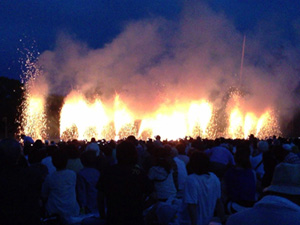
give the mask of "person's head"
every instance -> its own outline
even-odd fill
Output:
[[[189,162],[187,166],[189,169],[190,173],[194,173],[198,175],[207,174],[209,173],[210,161],[208,156],[204,153],[200,151],[196,150],[191,154]]]
[[[33,145],[33,148],[36,149],[40,149],[44,147],[45,146],[43,142],[41,142],[43,141],[39,139],[35,141]]]
[[[240,167],[245,169],[249,169],[251,168],[250,155],[250,146],[247,144],[241,144],[236,146],[236,152],[234,156],[234,159],[237,167]]]
[[[77,145],[71,144],[67,144],[67,145],[61,148],[62,150],[66,152],[69,159],[75,159],[79,158],[80,155],[78,150],[76,146]]]
[[[58,150],[59,151],[55,151],[52,156],[52,162],[54,166],[55,166],[57,170],[61,170],[66,169],[66,167],[68,159],[67,155],[64,151]]]
[[[136,136],[131,135],[127,137],[126,141],[127,141],[133,144],[133,145],[137,145],[137,141],[135,137]]]
[[[158,166],[164,168],[168,173],[170,172],[172,167],[171,162],[171,148],[170,146],[167,146],[163,147],[157,147],[153,149],[152,153],[154,157],[155,163],[154,161],[155,166]]]
[[[257,143],[257,147],[260,152],[267,152],[269,149],[269,145],[267,141],[260,141]]]
[[[0,141],[0,166],[6,167],[4,166],[10,166],[17,165],[19,158],[20,160],[21,154],[21,146],[19,142],[14,139],[10,138],[7,138]]]
[[[41,148],[39,149],[34,149],[33,152],[32,150],[28,156],[28,160],[30,164],[39,163],[43,160],[42,159],[46,157],[47,155],[46,148]]]
[[[97,159],[96,152],[94,151],[86,151],[82,153],[80,157],[81,161],[81,163],[82,163],[84,167],[92,168],[96,167]]]
[[[274,147],[273,145],[273,150],[276,158],[277,158],[279,162],[282,162],[285,158],[287,155],[287,154],[291,153],[288,150],[284,149],[282,145],[275,145]]]
[[[181,143],[179,143],[176,147],[177,150],[180,155],[185,155],[185,151],[186,147],[185,144]]]
[[[138,156],[137,151],[134,145],[131,143],[127,141],[123,141],[117,145],[116,150],[116,155],[118,162],[118,164],[123,165],[133,165],[137,163]]]
[[[265,194],[267,194],[278,195],[286,198],[294,202],[299,205],[300,205],[300,172],[299,174],[300,168],[300,164],[280,163],[275,168],[272,181],[270,186],[264,189]]]

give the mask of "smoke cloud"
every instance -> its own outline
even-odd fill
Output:
[[[180,101],[208,99],[217,106],[221,105],[224,98],[231,87],[240,87],[240,71],[243,39],[244,35],[237,30],[234,25],[224,14],[215,12],[206,5],[199,3],[185,6],[179,21],[170,21],[163,18],[153,18],[129,22],[124,26],[124,30],[112,41],[99,49],[90,49],[87,44],[78,41],[65,33],[58,36],[56,47],[53,51],[46,51],[41,54],[38,62],[43,71],[43,83],[48,83],[49,93],[66,95],[73,89],[77,89],[89,96],[98,94],[104,102],[110,102],[117,92],[132,111],[133,109],[139,116],[155,110],[161,104],[172,104]],[[245,55],[243,68],[241,89],[245,93],[242,104],[249,110],[260,112],[271,107],[278,109],[282,115],[289,115],[300,105],[295,92],[300,80],[299,67],[296,63],[299,59],[299,46],[286,42],[277,42],[275,37],[281,32],[273,23],[272,27],[269,21],[262,21],[254,31],[246,35]],[[295,22],[294,26],[295,32],[300,23]]]

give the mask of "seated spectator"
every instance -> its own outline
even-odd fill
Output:
[[[186,165],[187,165],[189,161],[189,157],[187,156],[185,152],[186,148],[185,144],[181,143],[177,145],[176,148],[178,152],[178,159],[182,160],[185,164]]]
[[[265,189],[265,197],[264,197],[254,205],[254,207],[230,216],[226,224],[229,225],[253,225],[251,224],[260,225],[289,224],[300,224],[300,165],[296,164],[280,163],[275,169],[273,179],[271,185]]]
[[[178,183],[177,190],[177,196],[178,198],[182,198],[185,182],[188,175],[187,172],[186,165],[183,161],[178,158],[178,152],[176,148],[172,148],[171,151],[171,155],[173,158],[173,159],[176,164],[177,170],[177,185]]]
[[[47,156],[41,160],[41,164],[45,165],[46,166],[48,170],[48,174],[51,174],[56,171],[56,169],[53,164],[52,161],[52,156],[54,153],[54,152],[58,151],[58,147],[54,145],[50,145],[52,146],[47,146],[46,148],[46,152]]]
[[[263,157],[263,153],[268,151],[269,149],[269,147],[268,142],[264,141],[259,141],[257,145],[257,149],[254,150],[250,156],[250,160],[252,169],[256,172],[256,177],[260,180],[261,180],[263,176],[265,171],[264,172]]]
[[[0,225],[13,224],[25,224],[36,225],[40,224],[41,211],[39,203],[42,180],[41,174],[34,168],[28,166],[24,167],[19,163],[21,158],[21,147],[18,141],[11,139],[3,139],[0,143],[0,167],[1,165],[0,174]]]
[[[213,172],[221,179],[225,173],[227,169],[235,164],[234,160],[233,155],[229,149],[227,144],[221,144],[218,146],[216,146],[210,149],[205,150],[205,153],[209,156],[211,164],[210,165],[210,170]]]
[[[241,210],[245,209],[245,207],[252,207],[256,200],[256,176],[254,170],[252,170],[250,160],[250,149],[248,144],[241,144],[236,147],[236,152],[234,156],[235,162],[236,162],[236,166],[232,168],[228,169],[224,176],[225,190],[225,194],[227,199],[227,203],[228,207],[227,208],[229,213],[234,213]]]
[[[179,221],[180,225],[193,224],[191,225],[202,224],[209,224],[214,214],[215,208],[217,209],[218,215],[224,221],[224,210],[220,199],[221,195],[221,187],[220,182],[217,176],[213,173],[209,171],[209,158],[203,153],[199,151],[196,151],[191,155],[189,163],[192,173],[187,178],[185,185],[183,197],[183,202],[180,210],[179,217]]]
[[[97,143],[95,138],[92,138],[90,143],[86,146],[86,151],[87,151],[91,150],[96,152],[96,156],[99,156],[100,154],[100,149],[98,143]]]
[[[170,152],[167,149],[163,148],[156,148],[154,151],[154,157],[155,159],[154,166],[150,168],[148,175],[149,179],[153,181],[154,183],[155,190],[156,196],[159,201],[166,201],[170,198],[175,198],[177,194],[177,192],[173,177],[173,172],[172,168]]]
[[[97,193],[98,191],[96,187],[100,175],[99,170],[95,169],[96,165],[96,160],[97,160],[95,151],[86,151],[82,153],[81,157],[81,161],[84,167],[83,169],[78,172],[77,177],[77,198],[81,209],[86,213],[97,213],[98,211],[97,198]]]
[[[52,162],[56,168],[55,172],[47,176],[45,181],[42,187],[42,196],[46,201],[46,209],[49,215],[57,214],[61,217],[63,221],[68,222],[72,216],[78,216],[80,209],[76,199],[76,174],[74,171],[66,169],[67,161],[67,155],[60,150],[54,153],[52,157]]]
[[[47,154],[45,148],[40,148],[42,149],[34,149],[29,155],[29,156],[28,160],[31,167],[36,169],[41,175],[43,180],[44,182],[44,180],[48,174],[48,167],[41,163],[41,160],[45,158]]]
[[[116,154],[118,162],[117,164],[112,166],[101,173],[98,185],[98,203],[100,215],[101,218],[107,218],[107,225],[141,225],[144,223],[143,218],[143,210],[145,206],[145,199],[153,192],[153,186],[146,175],[137,165],[137,152],[135,146],[128,142],[124,141],[117,145]],[[105,212],[105,202],[106,204],[107,212]]]
[[[79,151],[74,144],[69,144],[63,148],[61,149],[67,153],[68,159],[66,167],[67,169],[72,170],[76,173],[78,173],[82,168],[83,170],[83,166],[79,157]]]

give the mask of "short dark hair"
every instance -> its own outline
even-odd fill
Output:
[[[196,173],[198,175],[207,174],[209,173],[210,161],[208,156],[204,153],[198,150],[197,150],[192,153],[189,161],[188,166],[191,170],[192,173]]]
[[[246,169],[250,169],[251,168],[250,155],[251,152],[250,147],[247,143],[242,143],[244,144],[238,144],[236,147],[236,152],[234,156],[235,163],[242,168]]]
[[[68,159],[67,155],[64,151],[60,150],[56,151],[55,151],[52,156],[52,162],[54,166],[55,166],[57,170],[62,170],[66,168],[67,163]]]
[[[86,151],[82,153],[80,157],[81,163],[82,163],[84,167],[94,168],[96,165],[97,160],[96,151]]]
[[[127,141],[124,141],[117,145],[116,150],[116,155],[118,162],[118,164],[129,165],[133,165],[137,163],[137,157],[138,159],[137,151],[134,145],[131,143]]]

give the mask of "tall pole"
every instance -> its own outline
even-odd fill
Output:
[[[244,34],[243,43],[242,52],[241,63],[240,72],[239,81],[240,87],[242,86],[242,82],[243,70],[244,59],[245,49],[245,45],[246,37]]]

